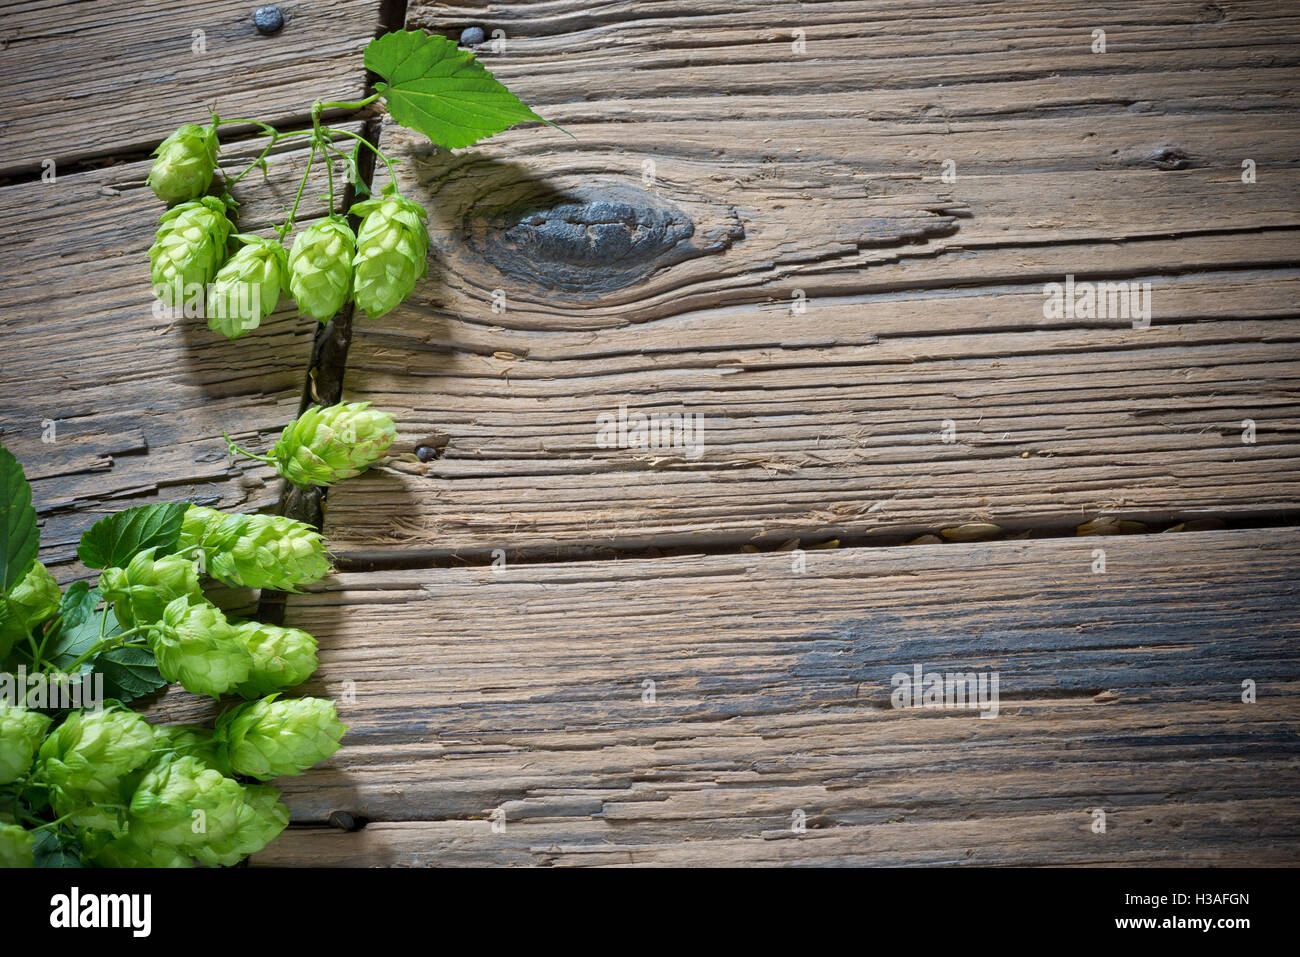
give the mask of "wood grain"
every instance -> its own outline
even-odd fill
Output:
[[[359,100],[366,92],[360,52],[379,28],[381,0],[340,0],[279,4],[287,23],[275,36],[261,36],[252,22],[253,5],[232,0],[132,0],[128,3],[48,3],[43,0],[28,0],[0,5],[0,82],[7,94],[0,134],[0,175],[40,172],[43,160],[54,160],[59,165],[148,152],[181,123],[206,121],[209,105],[225,118],[253,117],[278,126],[302,125],[316,100]],[[203,52],[195,52],[196,31],[202,31]]]
[[[322,667],[307,690],[334,696],[350,729],[343,748],[322,767],[280,782],[297,823],[321,822],[338,810],[370,823],[360,832],[293,831],[256,859],[269,864],[922,863],[1283,863],[1300,845],[1293,795],[1297,776],[1297,540],[1292,529],[812,552],[803,556],[774,554],[350,574],[289,602],[289,620],[320,638]],[[918,664],[927,670],[999,672],[1001,710],[989,721],[970,711],[891,708],[891,675]],[[211,705],[173,694],[159,708],[168,720],[203,718]],[[1095,807],[1108,811],[1107,834],[1090,831]],[[1258,703],[1241,703],[1245,679],[1257,682]],[[790,832],[791,814],[805,811],[808,833]],[[645,680],[655,681],[655,703],[642,702]],[[1105,548],[1105,573],[1093,572],[1098,545]],[[505,833],[490,828],[497,808],[506,816]]]
[[[275,504],[281,485],[273,471],[250,460],[230,464],[221,432],[263,446],[297,413],[317,322],[298,316],[290,299],[255,331],[232,342],[209,331],[201,318],[175,320],[154,314],[147,253],[163,207],[144,184],[150,163],[138,162],[0,188],[0,226],[7,238],[0,251],[0,338],[5,343],[0,365],[0,438],[25,467],[42,524],[42,557],[62,578],[75,573],[73,558],[81,533],[106,512],[158,500],[188,500],[247,511]],[[265,234],[284,218],[302,174],[306,154],[288,139],[273,155],[269,179],[251,175],[238,185],[240,229]],[[300,214],[300,229],[323,212],[326,172],[315,169]],[[255,140],[231,148],[223,161],[233,170],[255,158],[264,141]]]
[[[886,543],[976,520],[1018,530],[1066,530],[1102,514],[1155,523],[1207,515],[1253,520],[1286,518],[1297,508],[1300,347],[1294,306],[1300,205],[1293,95],[1300,74],[1293,39],[1300,22],[1285,3],[1140,5],[1099,15],[1087,4],[998,3],[960,6],[937,17],[925,4],[614,4],[595,13],[580,4],[411,5],[407,23],[453,32],[470,23],[505,31],[505,51],[479,50],[497,74],[574,135],[536,127],[513,130],[468,151],[448,154],[391,125],[381,142],[409,160],[399,175],[431,211],[432,267],[410,303],[375,323],[359,322],[348,365],[347,391],[395,412],[402,427],[399,461],[331,493],[326,529],[349,560],[485,559],[495,548],[535,558],[646,548],[708,548],[834,538]],[[1136,329],[1125,319],[1045,319],[1043,286],[1066,279],[1151,283],[1152,328]],[[703,415],[705,451],[693,461],[676,449],[601,448],[596,419],[628,411]],[[450,436],[440,459],[418,463],[411,453],[432,432]],[[1089,52],[1093,26],[1108,30],[1107,53]],[[1242,182],[1242,159],[1256,163],[1257,182]],[[805,30],[805,52],[791,50],[791,30]]]

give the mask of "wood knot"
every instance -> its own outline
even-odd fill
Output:
[[[703,254],[723,250],[745,235],[737,217],[725,228],[709,230],[699,237],[691,215],[654,192],[619,183],[593,183],[519,199],[503,207],[479,206],[463,224],[467,244],[506,276],[582,298],[593,297],[634,283],[657,270]]]

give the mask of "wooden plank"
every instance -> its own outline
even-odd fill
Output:
[[[381,0],[336,0],[283,6],[287,23],[277,35],[261,36],[251,19],[254,6],[232,0],[133,0],[111,3],[49,3],[44,0],[5,3],[0,18],[0,84],[6,91],[5,121],[0,126],[0,176],[41,171],[42,161],[53,160],[59,165],[149,151],[182,122],[204,122],[209,105],[224,117],[254,117],[277,126],[302,124],[315,100],[355,100],[366,94],[361,51],[380,26]]]
[[[616,549],[724,547],[798,539],[890,542],[974,520],[1016,529],[1065,529],[1104,514],[1157,523],[1202,515],[1273,519],[1297,508],[1299,327],[1294,317],[1300,175],[1290,168],[1296,124],[1290,102],[1300,59],[1276,48],[1300,23],[1286,4],[1248,3],[1227,14],[1184,2],[1097,12],[1083,3],[967,5],[939,16],[923,4],[636,4],[591,10],[564,2],[409,7],[408,24],[453,31],[471,22],[506,32],[504,51],[481,50],[496,73],[577,137],[539,128],[513,130],[471,150],[449,155],[390,125],[382,143],[408,160],[398,174],[431,211],[432,268],[410,303],[375,323],[358,323],[348,362],[347,392],[394,411],[402,427],[399,461],[332,491],[325,527],[347,560],[485,559],[496,547],[535,558]],[[1126,319],[1045,319],[1044,283],[1081,280],[1151,282],[1152,328],[1137,329]],[[601,447],[597,417],[629,412],[703,415],[704,451]],[[442,458],[420,463],[414,449],[434,431],[449,436]],[[1092,26],[1108,29],[1108,53],[1089,52]],[[1256,162],[1257,182],[1242,182],[1242,158]],[[806,52],[791,51],[793,28],[807,32]]]
[[[298,411],[317,322],[298,316],[289,299],[255,331],[231,342],[208,330],[202,318],[175,320],[154,314],[147,253],[163,207],[143,183],[150,164],[143,161],[60,177],[52,184],[37,182],[0,187],[0,226],[7,238],[0,251],[0,269],[8,279],[0,290],[0,336],[5,344],[0,366],[0,438],[25,466],[42,524],[42,558],[64,577],[76,573],[71,563],[80,534],[105,512],[161,499],[195,501],[247,511],[276,503],[281,485],[273,471],[254,462],[228,463],[222,430],[256,443],[269,441]],[[291,138],[272,155],[272,179],[249,176],[239,185],[241,230],[266,233],[285,218],[307,157]],[[326,171],[315,169],[300,212],[300,229],[323,212]],[[232,149],[228,163],[251,162],[263,143],[255,140]]]
[[[262,863],[935,863],[1283,863],[1300,848],[1300,825],[1291,795],[1300,781],[1297,740],[1297,537],[1288,529],[808,552],[804,555],[771,554],[347,574],[289,602],[288,620],[320,638],[322,665],[308,690],[334,696],[350,729],[343,749],[317,770],[279,782],[298,823],[323,822],[336,810],[370,824],[355,834],[308,830],[289,834],[257,859]],[[971,711],[891,708],[892,674],[936,671],[999,673],[1000,711],[989,721]],[[212,704],[173,693],[158,708],[167,720],[203,718]],[[1106,835],[1090,831],[1095,807],[1109,815]],[[792,834],[791,814],[802,809],[810,830]],[[1242,703],[1242,681],[1256,682],[1258,702]],[[498,808],[506,815],[504,834],[490,828]],[[642,700],[647,679],[656,683],[653,704]],[[1099,544],[1105,551],[1105,572],[1094,572]]]

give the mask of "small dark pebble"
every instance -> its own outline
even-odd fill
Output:
[[[279,31],[284,26],[284,17],[277,6],[261,6],[254,11],[253,18],[257,30],[264,35],[270,35]]]
[[[465,46],[474,46],[483,43],[485,39],[485,33],[482,27],[476,26],[472,26],[463,30],[460,36],[460,45]]]

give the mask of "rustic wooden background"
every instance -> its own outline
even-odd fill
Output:
[[[79,533],[104,511],[164,498],[322,518],[342,571],[309,594],[262,603],[320,638],[323,666],[307,690],[336,697],[351,733],[328,764],[283,784],[296,822],[255,864],[1294,863],[1300,846],[1296,532],[1300,482],[1300,166],[1297,151],[1300,12],[1286,2],[753,2],[285,3],[282,32],[258,36],[248,3],[132,0],[111,5],[0,3],[0,72],[9,98],[0,131],[0,430],[32,478],[47,562],[70,580]],[[235,344],[152,314],[146,256],[159,207],[144,184],[149,150],[176,125],[216,110],[299,129],[313,99],[362,96],[366,40],[400,24],[449,35],[482,26],[484,62],[531,105],[574,135],[532,125],[450,154],[368,112],[336,118],[376,138],[432,215],[431,271],[408,304],[377,322],[345,316],[324,330],[288,309]],[[329,492],[322,515],[256,463],[228,464],[220,432],[266,445],[306,398],[340,393],[393,411],[402,436],[391,463]],[[891,709],[890,674],[913,667],[1000,672],[1001,715]],[[1081,280],[1151,282],[1153,322],[1043,318],[1043,283]],[[595,418],[619,409],[705,415],[705,454],[597,447]],[[245,227],[273,223],[295,181],[286,171],[241,191]],[[206,703],[171,693],[154,706],[166,718],[208,715]],[[223,149],[233,160],[258,147],[236,127]],[[421,444],[446,445],[433,462],[413,455]]]

